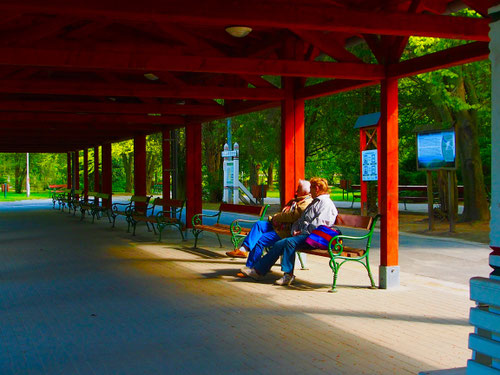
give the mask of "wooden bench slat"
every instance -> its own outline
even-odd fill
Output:
[[[234,204],[222,203],[219,208],[219,211],[243,214],[253,215],[257,215],[261,216],[266,206],[252,206],[240,205]]]
[[[365,229],[369,230],[371,227],[374,218],[367,216],[354,215],[346,214],[339,214],[336,219],[335,226],[341,226],[353,228]]]

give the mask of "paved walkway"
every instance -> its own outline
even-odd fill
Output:
[[[0,374],[284,374],[415,374],[421,371],[463,367],[471,354],[467,347],[467,336],[472,329],[468,324],[468,277],[489,274],[487,246],[401,235],[401,286],[395,290],[369,290],[367,274],[357,265],[346,264],[340,275],[338,294],[327,293],[331,280],[331,273],[324,258],[308,257],[309,271],[297,271],[298,283],[290,289],[271,285],[279,275],[279,267],[261,283],[234,278],[236,271],[244,262],[227,259],[210,234],[200,240],[201,249],[192,250],[192,240],[182,242],[175,231],[169,231],[162,245],[143,227],[138,227],[136,238],[128,234],[123,220],[113,230],[104,219],[94,224],[49,208],[48,203],[30,203],[29,207],[0,206]],[[372,266],[377,271],[378,254],[373,253]]]

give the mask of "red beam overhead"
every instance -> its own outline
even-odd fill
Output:
[[[301,99],[307,100],[343,92],[361,88],[378,84],[380,82],[379,80],[373,81],[368,81],[334,80],[330,80],[317,84],[313,85],[297,90],[296,94],[296,98]]]
[[[452,48],[409,60],[396,64],[392,64],[388,66],[388,77],[400,78],[411,76],[436,70],[487,59],[489,55],[489,50],[488,43],[482,42],[475,42]]]
[[[90,123],[117,124],[160,124],[183,125],[185,124],[185,119],[181,116],[171,116],[167,115],[157,116],[126,115],[106,114],[98,114],[87,115],[83,114],[51,113],[40,113],[8,112],[3,112],[0,117],[0,122],[33,122],[66,123],[70,125],[74,123]]]
[[[139,114],[149,114],[153,113],[157,114],[186,115],[199,115],[210,116],[225,115],[224,107],[216,104],[212,105],[188,104],[183,105],[177,104],[145,104],[109,102],[105,103],[56,101],[46,101],[0,100],[0,111],[48,112],[76,113],[94,113]]]
[[[175,87],[156,84],[131,84],[118,87],[113,87],[112,85],[100,83],[78,82],[48,81],[26,80],[22,81],[14,80],[0,80],[0,93],[6,93],[10,94],[14,93],[37,94],[60,95],[73,95],[107,97],[129,97],[148,98],[211,99],[218,98],[222,99],[267,100],[281,100],[283,96],[282,90],[275,88],[250,88],[230,87],[208,86],[197,86]]]
[[[384,67],[375,64],[319,62],[288,60],[272,60],[247,58],[192,56],[176,56],[127,52],[43,49],[37,48],[0,48],[0,65],[64,69],[76,69],[80,70],[126,72],[133,71],[145,72],[154,71],[158,72],[169,71],[212,73],[247,75],[265,75],[354,79],[363,79],[370,80],[384,78]]]
[[[35,0],[24,0],[17,2],[12,1],[0,3],[0,11],[5,12],[36,13],[60,15],[69,15],[89,19],[106,18],[117,20],[151,23],[179,23],[225,27],[229,25],[241,24],[256,27],[332,31],[359,34],[363,33],[372,34],[409,36],[413,35],[455,39],[488,41],[489,23],[487,19],[425,14],[413,14],[397,12],[377,12],[354,10],[326,3],[296,4],[284,6],[282,2],[233,0],[229,1],[207,0],[188,0],[180,2],[166,1],[127,2],[115,0],[89,0],[77,3],[64,0],[41,1]]]

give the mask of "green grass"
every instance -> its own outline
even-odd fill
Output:
[[[46,199],[52,197],[51,193],[47,191],[43,191],[45,192],[31,192],[30,197],[27,197],[25,192],[19,194],[14,192],[7,192],[6,197],[4,197],[4,193],[0,191],[0,202],[8,202],[26,200]]]
[[[347,197],[344,193],[344,200],[342,197],[342,190],[339,188],[334,187],[330,189],[332,190],[330,195],[332,200],[339,201],[347,200]],[[267,192],[267,197],[270,198],[279,198],[279,190],[273,190]],[[351,196],[350,197],[352,200]]]

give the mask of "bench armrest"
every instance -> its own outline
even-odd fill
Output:
[[[112,211],[120,211],[120,207],[118,206],[131,206],[132,203],[130,202],[126,202],[128,203],[113,203],[112,206]],[[127,207],[126,207],[122,210],[126,210]]]
[[[230,225],[230,231],[232,236],[241,234],[242,229],[242,225],[241,227],[240,223],[250,223],[254,224],[259,221],[261,220],[257,219],[255,220],[245,219],[235,219]]]
[[[202,220],[200,219],[203,217],[218,217],[217,223],[219,219],[221,214],[221,210],[217,213],[212,215],[199,213],[200,214],[195,214],[192,219],[192,224],[193,226],[201,224]]]

